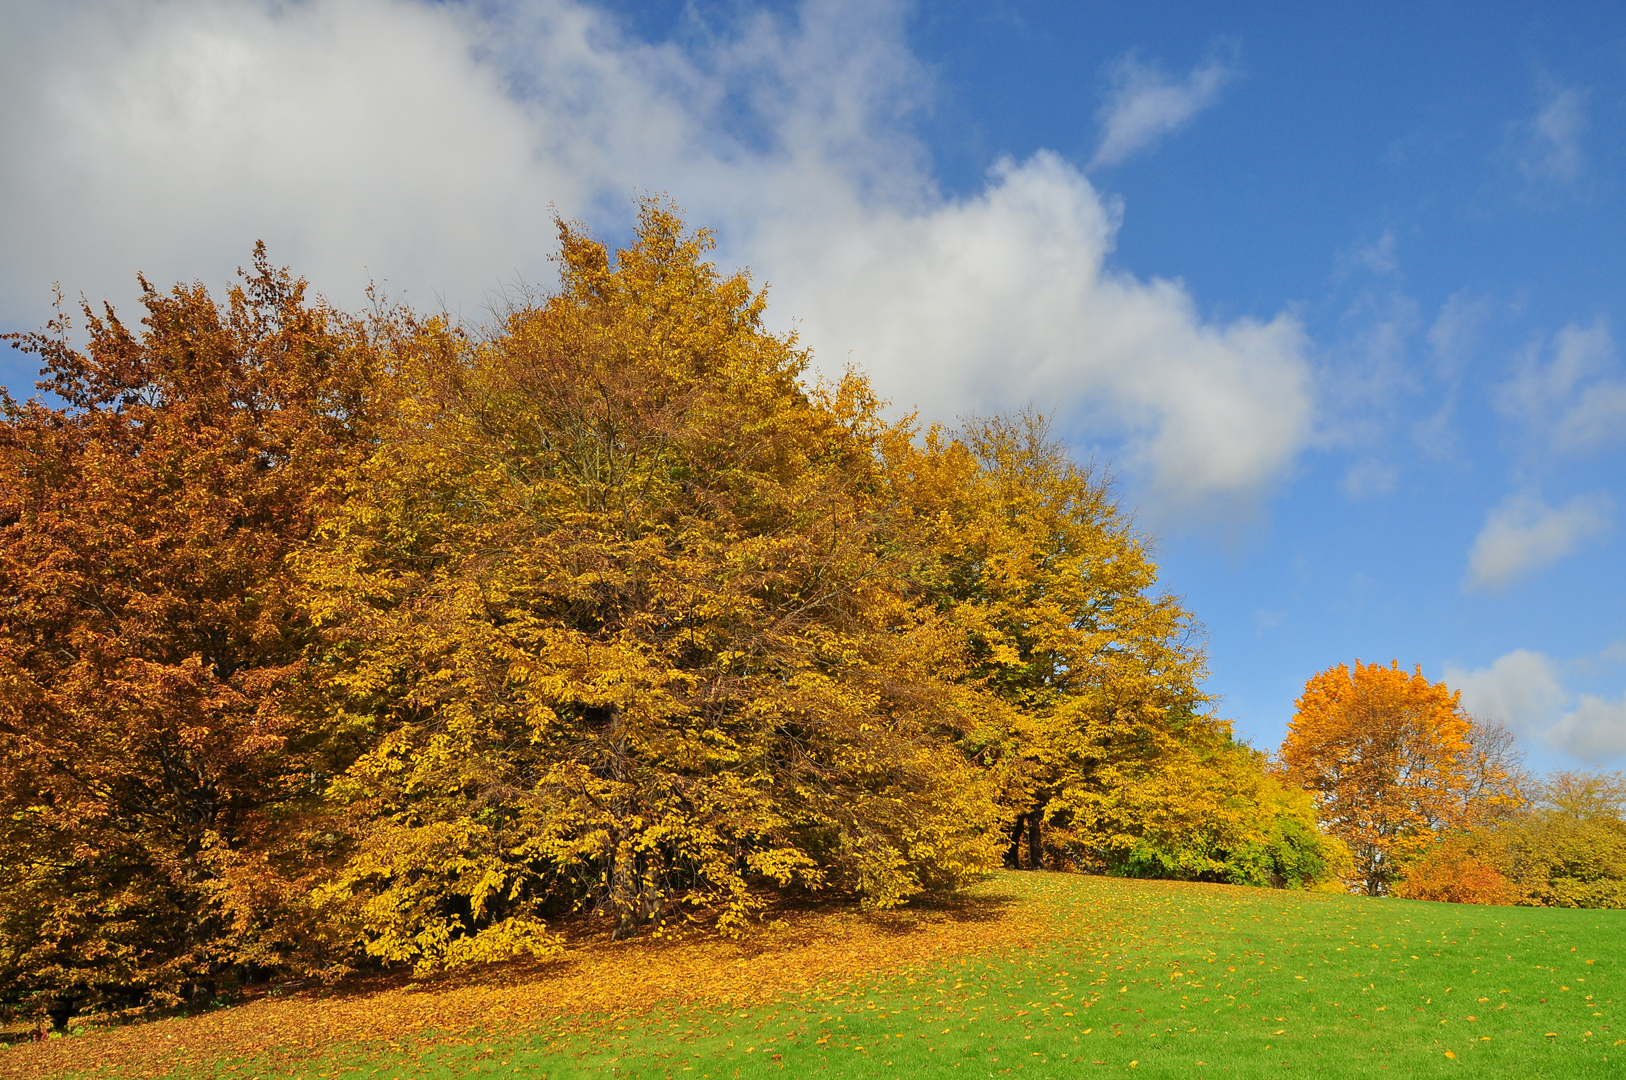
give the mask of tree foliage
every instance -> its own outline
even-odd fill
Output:
[[[890,907],[927,888],[953,888],[992,862],[999,810],[985,776],[958,752],[955,739],[972,724],[976,703],[954,682],[965,667],[940,613],[912,602],[891,535],[873,441],[881,426],[861,379],[809,395],[800,384],[806,354],[760,327],[763,298],[741,277],[722,278],[700,258],[707,238],[685,235],[670,212],[646,206],[639,243],[611,265],[603,247],[563,227],[564,289],[540,308],[518,311],[487,341],[432,325],[406,357],[401,424],[371,460],[346,479],[334,515],[305,565],[318,619],[336,650],[329,677],[374,743],[333,791],[352,811],[359,852],[329,890],[365,899],[358,913],[377,955],[434,964],[487,938],[534,950],[540,909],[585,904],[614,918],[619,933],[685,906],[719,910],[725,928],[755,907],[750,879],[851,892]]]
[[[1396,893],[1413,898],[1473,903],[1515,903],[1536,906],[1600,908],[1626,908],[1626,775],[1560,771],[1535,786],[1529,806],[1448,835],[1410,867]]]
[[[633,244],[614,254],[577,227],[561,224],[560,289],[480,331],[400,311],[361,322],[305,297],[305,286],[264,261],[219,303],[200,286],[144,291],[143,330],[86,310],[87,349],[72,348],[65,319],[16,343],[40,355],[60,406],[5,400],[0,435],[0,570],[10,601],[0,621],[0,1008],[106,1015],[206,999],[271,971],[322,975],[401,964],[423,972],[559,950],[561,917],[599,918],[615,936],[692,919],[732,933],[776,896],[817,893],[890,908],[1007,864],[1310,888],[1342,876],[1350,854],[1318,829],[1309,796],[1268,773],[1199,689],[1205,673],[1200,627],[1178,599],[1158,590],[1152,550],[1099,472],[1071,461],[1036,414],[973,421],[957,433],[888,420],[861,376],[816,383],[796,339],[764,328],[765,294],[706,261],[711,237],[648,201]]]
[[[1006,865],[1267,884],[1308,884],[1329,878],[1344,856],[1315,826],[1306,803],[1264,776],[1261,755],[1233,741],[1229,722],[1216,716],[1200,686],[1206,671],[1198,624],[1177,598],[1157,591],[1151,544],[1117,503],[1109,479],[1072,461],[1039,415],[1030,413],[971,421],[955,439],[934,428],[915,440],[906,425],[885,442],[890,481],[918,553],[915,574],[924,592],[963,637],[970,682],[987,692],[986,721],[961,742],[995,776],[1011,823]]]
[[[364,326],[304,297],[304,285],[272,269],[257,250],[254,271],[218,306],[199,285],[161,294],[143,282],[141,330],[85,307],[88,348],[71,348],[66,317],[16,342],[45,361],[45,388],[63,400],[61,408],[4,399],[0,428],[0,579],[7,602],[0,616],[0,988],[9,1001],[45,994],[57,1009],[99,1010],[135,1000],[165,1003],[209,997],[226,969],[280,964],[299,946],[267,860],[287,864],[291,889],[318,864],[295,824],[335,765],[322,718],[309,709],[305,660],[313,629],[288,568],[288,556],[313,531],[315,490],[366,443],[376,355]]]
[[[1386,894],[1407,862],[1430,848],[1439,830],[1466,827],[1482,814],[1503,812],[1520,804],[1519,775],[1508,758],[1507,740],[1486,729],[1479,732],[1461,707],[1459,694],[1414,672],[1356,661],[1353,669],[1340,664],[1309,679],[1281,750],[1282,776],[1314,794],[1322,827],[1348,844],[1354,861],[1353,882],[1367,895]]]

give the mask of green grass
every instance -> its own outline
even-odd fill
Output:
[[[1055,930],[1050,944],[1010,958],[945,958],[938,969],[818,992],[765,1007],[660,1009],[635,1017],[604,1018],[576,1031],[537,1030],[424,1044],[412,1052],[383,1058],[362,1048],[306,1063],[285,1076],[436,1080],[452,1077],[668,1077],[707,1080],[795,1077],[1074,1077],[1108,1073],[1150,1077],[1250,1077],[1297,1072],[1326,1077],[1459,1076],[1626,1077],[1621,1003],[1626,913],[1480,907],[1050,875],[1003,874],[990,887],[1039,900]]]

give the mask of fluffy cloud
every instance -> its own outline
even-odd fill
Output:
[[[42,321],[49,282],[128,302],[136,269],[156,280],[224,280],[258,238],[337,300],[355,304],[369,276],[419,307],[443,303],[474,319],[504,282],[549,279],[553,210],[623,236],[636,193],[665,190],[721,236],[720,262],[748,264],[773,286],[774,317],[796,327],[828,372],[856,361],[900,407],[918,403],[929,420],[1034,403],[1138,480],[1153,504],[1182,515],[1245,508],[1287,470],[1309,438],[1313,401],[1303,333],[1292,317],[1209,321],[1179,282],[1135,279],[1109,265],[1119,213],[1075,168],[1048,152],[997,167],[977,194],[945,199],[908,123],[931,91],[930,78],[905,45],[902,5],[810,0],[788,15],[746,14],[680,44],[631,40],[608,14],[575,0],[508,5],[387,0],[159,0],[103,3],[0,6],[10,60],[1,71],[0,320],[21,327]],[[1114,154],[1129,152],[1212,102],[1229,69],[1216,59],[1175,84],[1125,66],[1107,128]]]
[[[1556,665],[1546,655],[1519,648],[1499,658],[1488,667],[1470,671],[1454,665],[1446,665],[1445,683],[1461,692],[1463,707],[1480,721],[1499,723],[1513,730],[1527,732],[1547,726],[1566,699]]]
[[[1496,389],[1495,405],[1503,415],[1522,422],[1538,438],[1559,452],[1578,453],[1601,449],[1626,437],[1626,382],[1615,376],[1620,362],[1608,324],[1600,317],[1589,326],[1566,325],[1549,343],[1537,341],[1527,346],[1518,360],[1514,376]]]
[[[1574,710],[1564,711],[1573,698],[1562,685],[1558,664],[1542,653],[1519,649],[1503,655],[1486,668],[1470,670],[1447,664],[1445,672],[1445,683],[1461,692],[1464,709],[1480,720],[1499,723],[1581,761],[1596,765],[1626,754],[1626,699],[1613,702],[1588,693],[1577,696]],[[1570,668],[1585,668],[1586,661]],[[1618,647],[1603,654],[1618,653]]]
[[[1091,166],[1116,164],[1188,123],[1198,113],[1218,102],[1220,92],[1234,75],[1234,45],[1223,54],[1217,51],[1180,80],[1171,79],[1160,67],[1144,63],[1131,53],[1120,58],[1108,69],[1112,87],[1098,115],[1103,134]]]
[[[145,4],[5,5],[0,32],[13,54],[4,68],[0,219],[0,293],[8,322],[36,314],[52,280],[90,296],[128,296],[137,269],[161,281],[196,277],[218,282],[246,258],[254,239],[346,299],[355,297],[370,271],[431,301],[435,290],[485,284],[521,268],[540,268],[549,246],[547,202],[576,206],[587,192],[579,166],[542,151],[546,134],[503,89],[496,71],[474,60],[463,25],[452,11],[385,0],[280,4],[175,2]]]
[[[1470,590],[1496,591],[1520,576],[1554,563],[1609,528],[1613,503],[1604,495],[1578,496],[1560,508],[1549,507],[1536,492],[1514,493],[1487,514],[1486,523],[1472,546],[1464,587]]]
[[[1576,710],[1565,714],[1545,736],[1548,744],[1584,761],[1598,763],[1626,754],[1626,699],[1612,702],[1592,695],[1581,695]]]
[[[1081,175],[1052,154],[1041,154],[1025,164],[1003,163],[982,195],[920,214],[885,210],[865,214],[862,226],[832,237],[816,227],[775,238],[775,248],[800,252],[790,265],[810,268],[777,288],[782,303],[805,316],[808,336],[826,356],[853,357],[894,399],[918,401],[928,416],[943,417],[968,409],[993,410],[1030,402],[1084,430],[1117,438],[1121,463],[1150,477],[1154,499],[1190,508],[1210,499],[1246,496],[1286,467],[1309,434],[1310,389],[1301,328],[1289,317],[1207,324],[1178,282],[1137,280],[1107,267],[1117,217]]]

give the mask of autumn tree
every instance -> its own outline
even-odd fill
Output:
[[[305,297],[305,284],[271,268],[257,248],[253,271],[219,304],[199,285],[161,293],[142,281],[143,326],[132,330],[115,312],[84,310],[88,347],[75,349],[66,317],[12,343],[44,361],[42,383],[62,404],[0,402],[0,672],[0,1000],[8,1007],[99,1014],[207,999],[236,976],[279,963],[297,948],[283,913],[310,856],[299,849],[294,809],[314,798],[343,754],[302,695],[304,652],[313,637],[286,560],[313,529],[313,492],[369,438],[370,381],[377,364],[363,326]]]
[[[905,424],[885,441],[889,483],[914,550],[914,578],[964,639],[970,661],[961,681],[986,693],[987,704],[961,743],[995,780],[1011,821],[1005,864],[1227,880],[1272,881],[1255,858],[1277,828],[1259,755],[1237,744],[1199,686],[1206,672],[1200,629],[1177,598],[1159,591],[1149,538],[1137,530],[1102,473],[1072,461],[1041,415],[1031,412],[968,422],[957,434],[933,428],[917,439]],[[1313,819],[1288,824],[1279,825],[1320,852]]]
[[[956,745],[976,716],[975,694],[954,683],[964,660],[940,613],[910,595],[877,472],[875,442],[883,428],[861,379],[813,392],[802,387],[807,354],[760,325],[765,300],[742,275],[723,277],[703,257],[710,235],[689,232],[667,207],[646,203],[635,243],[614,256],[575,227],[561,225],[561,292],[516,311],[487,337],[428,327],[401,370],[401,423],[335,492],[334,514],[303,566],[330,650],[329,678],[373,746],[331,789],[357,842],[357,853],[321,895],[360,926],[375,956],[429,968],[552,948],[546,918],[583,906],[611,918],[617,934],[692,912],[734,926],[759,905],[762,886],[827,890],[889,907],[925,890],[956,887],[998,860],[998,809],[989,784]]]
[[[1560,771],[1535,786],[1532,807],[1491,830],[1500,842],[1504,872],[1522,887],[1526,903],[1544,906],[1626,909],[1626,775],[1619,773]]]
[[[409,965],[421,972],[558,951],[558,919],[588,912],[620,937],[687,918],[733,932],[776,895],[813,891],[883,908],[959,888],[998,864],[1306,887],[1340,875],[1349,853],[1319,830],[1307,795],[1268,773],[1205,695],[1201,629],[1179,599],[1159,589],[1151,546],[1100,472],[1074,463],[1036,414],[974,421],[955,433],[889,421],[861,376],[820,383],[796,339],[764,328],[765,294],[708,262],[711,237],[649,200],[630,246],[614,254],[577,226],[560,224],[559,291],[515,306],[483,330],[399,312],[360,322],[306,296],[305,285],[264,260],[219,303],[200,286],[144,290],[141,329],[86,309],[82,351],[63,318],[15,343],[41,357],[58,404],[0,402],[0,868],[0,1010],[109,1015],[208,1000],[244,980],[281,970],[336,977],[359,967]],[[1496,749],[1458,772],[1495,788]],[[1432,812],[1484,800],[1459,782]]]
[[[1503,873],[1498,864],[1505,861],[1505,846],[1497,843],[1497,839],[1476,832],[1450,832],[1405,867],[1401,878],[1394,883],[1393,894],[1403,898],[1439,902],[1481,904],[1515,904],[1525,895],[1518,884]]]
[[[1563,771],[1528,785],[1526,804],[1485,817],[1469,828],[1452,832],[1409,867],[1396,893],[1413,898],[1475,903],[1515,903],[1533,906],[1626,908],[1626,777],[1619,774]]]
[[[1319,829],[1312,798],[1302,789],[1282,782],[1266,769],[1265,755],[1224,736],[1201,741],[1189,740],[1158,767],[1167,780],[1162,793],[1144,788],[1125,793],[1119,817],[1128,827],[1119,836],[1120,851],[1110,865],[1113,871],[1129,876],[1227,882],[1231,884],[1298,889],[1338,888],[1353,867],[1347,846]]]
[[[1279,754],[1284,777],[1314,793],[1323,827],[1346,842],[1354,856],[1356,886],[1369,895],[1385,894],[1408,860],[1429,849],[1438,830],[1466,826],[1489,807],[1518,802],[1517,780],[1495,766],[1496,748],[1480,736],[1480,754],[1476,756],[1474,724],[1461,707],[1459,694],[1414,672],[1356,661],[1353,669],[1340,664],[1309,679]]]
[[[1536,786],[1525,766],[1525,756],[1512,732],[1501,723],[1471,717],[1466,737],[1467,749],[1459,760],[1463,780],[1456,793],[1459,802],[1453,818],[1470,826],[1483,824],[1512,816],[1526,808],[1535,797]]]

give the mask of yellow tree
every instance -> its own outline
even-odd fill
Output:
[[[1254,855],[1270,846],[1276,823],[1316,847],[1313,822],[1291,827],[1261,793],[1267,788],[1258,755],[1235,743],[1199,686],[1206,669],[1198,626],[1177,598],[1159,591],[1149,545],[1096,470],[1073,463],[1041,416],[1031,413],[972,422],[955,438],[935,428],[916,441],[906,426],[889,433],[884,443],[890,484],[912,540],[916,579],[964,637],[971,660],[963,681],[987,692],[986,705],[962,743],[996,780],[1009,815],[1007,865],[1072,867],[1167,876],[1258,881],[1299,877],[1295,872],[1262,872]],[[1308,861],[1337,861],[1334,853],[1310,854]]]
[[[1500,797],[1501,787],[1472,766],[1471,721],[1461,707],[1458,693],[1415,672],[1356,661],[1353,668],[1339,664],[1309,679],[1279,755],[1285,778],[1313,792],[1323,827],[1347,843],[1355,860],[1354,881],[1367,895],[1385,895],[1408,861],[1431,846],[1439,829],[1467,824],[1483,801]]]
[[[331,641],[329,674],[371,747],[333,790],[353,816],[354,858],[322,896],[357,925],[375,956],[430,967],[552,948],[544,918],[584,905],[612,918],[619,935],[687,908],[737,923],[765,885],[831,889],[889,906],[925,889],[954,887],[998,860],[997,808],[982,772],[966,761],[956,741],[975,715],[977,693],[958,684],[964,650],[940,614],[908,592],[877,473],[875,405],[858,379],[812,394],[800,385],[807,354],[760,326],[765,299],[741,276],[723,277],[702,257],[710,242],[656,203],[644,205],[636,243],[617,254],[562,225],[562,291],[479,340],[429,324],[402,370],[400,426],[334,493],[336,512],[305,564],[316,612]]]

